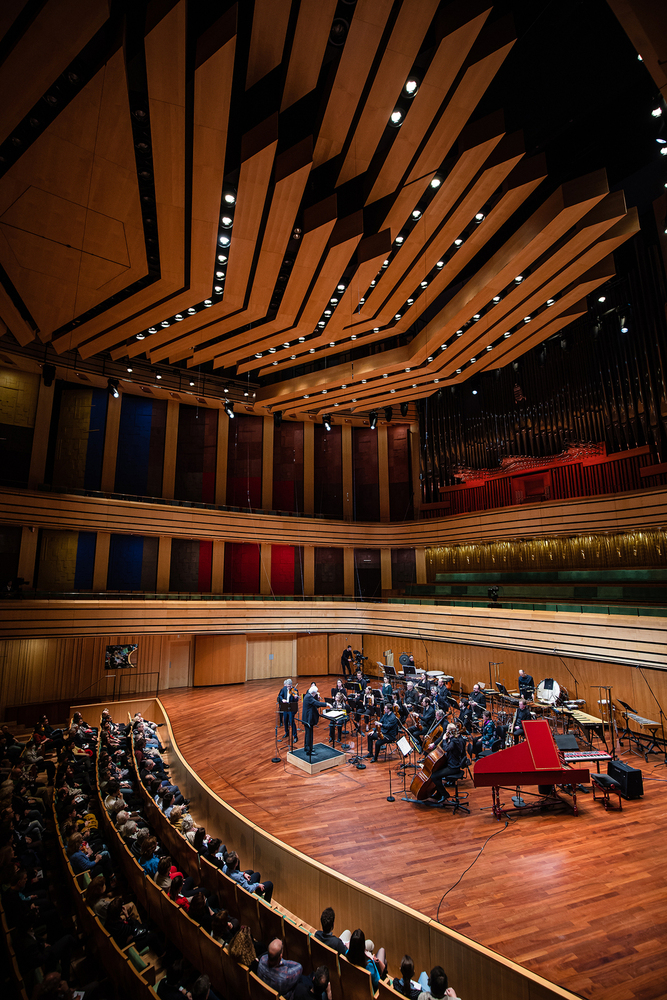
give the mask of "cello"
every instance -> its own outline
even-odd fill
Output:
[[[410,786],[410,791],[418,801],[422,801],[432,796],[436,789],[432,777],[447,766],[447,753],[449,748],[447,742],[443,739],[439,745],[425,757],[421,767],[417,770]]]

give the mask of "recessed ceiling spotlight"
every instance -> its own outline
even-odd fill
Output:
[[[481,314],[474,314],[473,319],[474,321],[478,321],[481,317]]]
[[[305,341],[305,337],[301,336],[298,339],[299,343],[303,343]]]
[[[270,349],[269,347],[269,353],[276,353],[276,349],[275,347],[271,347]]]
[[[236,203],[236,192],[233,188],[229,187],[224,189],[223,199],[226,204],[233,205]]]
[[[371,281],[370,286],[370,287],[374,287],[376,285],[376,281],[375,279]]]
[[[335,305],[339,301],[337,297],[332,297],[330,300],[331,303]]]
[[[327,394],[328,390],[326,389],[321,390],[322,394]]]
[[[606,301],[606,297],[603,295],[598,297],[598,301],[599,303],[603,303]]]
[[[283,345],[284,348],[288,348],[290,347],[290,343],[288,342],[284,342]]]
[[[248,397],[249,396],[249,392],[247,391],[245,391],[244,394],[245,397]]]
[[[343,390],[347,389],[349,387],[346,385],[342,385],[341,388]]]
[[[409,373],[411,370],[412,369],[408,367],[408,368],[404,369],[405,373]]]
[[[351,402],[356,403],[358,401],[355,397],[355,399],[352,399]]]
[[[408,300],[407,298],[407,305],[409,306],[413,304],[414,303],[414,299],[413,298],[409,298]]]
[[[296,359],[296,355],[291,355],[291,360],[292,360]]]
[[[472,391],[473,396],[478,394],[478,390],[476,388],[472,389]]]
[[[511,333],[510,332],[506,332],[503,334],[503,338],[506,339],[510,337],[511,335]]]
[[[552,298],[551,298],[547,300],[546,305],[548,306],[552,306],[555,302],[556,301]]]
[[[390,393],[394,394],[396,391],[395,389],[391,389],[390,392]]]
[[[193,315],[196,314],[196,308],[194,307],[189,307],[187,311],[189,315]]]
[[[459,337],[463,335],[463,331],[464,330],[460,329],[456,331],[456,336]]]
[[[403,88],[403,92],[408,98],[413,98],[419,90],[420,82],[418,78],[414,76],[409,76]]]
[[[194,381],[190,381],[189,384],[192,387],[194,387],[195,383]]]
[[[454,240],[454,246],[459,247],[463,244],[463,239],[459,238],[458,238]]]
[[[412,388],[416,388],[418,387],[417,384],[412,384]]]
[[[262,357],[262,353],[260,352],[255,354],[255,358],[259,358],[258,359]]]
[[[470,359],[470,362],[471,364],[476,362],[476,357],[474,357]]]
[[[310,348],[309,351],[309,353],[315,353],[315,348]]]
[[[204,306],[207,307],[207,308],[212,306],[212,300],[208,299],[204,300]]]
[[[461,374],[462,370],[463,369],[457,369],[456,372],[456,374]]]
[[[384,378],[388,378],[388,374],[386,373],[384,373],[382,377]]]
[[[515,283],[520,283],[523,279],[523,275],[519,275],[515,277]]]
[[[218,242],[220,246],[225,247],[229,247],[231,242],[229,236],[223,234],[218,238]]]
[[[141,340],[145,339],[145,334],[141,332],[136,334],[136,338],[137,340]]]
[[[226,255],[219,254],[217,258],[218,262],[222,264],[226,263],[228,259]]]
[[[379,332],[379,329],[381,328],[373,328],[373,332],[375,333]]]
[[[525,323],[529,323],[531,320],[531,316],[526,316],[528,317],[524,317],[523,322]]]
[[[303,397],[304,399],[308,399],[309,397],[308,393],[307,395],[306,393]]]
[[[216,285],[215,287],[214,285],[214,292],[217,294],[222,294],[224,288],[220,285]],[[178,321],[178,317],[174,317],[177,319]]]
[[[404,118],[404,112],[399,108],[397,108],[391,113],[389,121],[390,125],[397,128],[401,125]]]
[[[436,176],[430,181],[430,186],[435,189],[439,188],[441,186],[442,180],[437,176]]]
[[[273,360],[272,365],[278,365],[278,361],[274,361]]]
[[[342,292],[344,292],[346,287],[344,284],[339,284],[337,287],[337,291]]]
[[[439,379],[435,379],[432,381],[436,384],[439,383],[440,380]]]
[[[492,301],[495,303],[497,303],[500,301],[500,297],[501,296],[498,295],[494,296]]]
[[[492,345],[488,345],[487,344],[486,349],[487,352],[492,350]]]
[[[397,321],[401,319],[401,314],[399,313],[398,312],[395,316],[395,320]]]
[[[395,242],[400,245],[401,244],[404,242],[404,237],[402,236],[397,236]]]
[[[129,366],[127,368],[127,372],[130,373],[134,372],[133,371],[133,368]]]
[[[447,344],[443,344],[442,346],[441,344],[441,350],[446,350],[447,348]]]
[[[324,316],[329,317],[332,315],[332,310],[327,309],[327,310],[324,311]]]
[[[483,213],[479,212],[475,214],[475,219],[478,223],[482,221],[485,217]]]
[[[340,404],[337,402],[335,402],[334,405],[336,407],[338,407]]]
[[[225,214],[221,218],[221,223],[223,227],[227,229],[232,228],[233,224],[233,216]]]
[[[359,300],[360,302],[360,304],[362,304],[366,301],[364,297],[363,297]]]
[[[383,263],[382,267],[385,268],[389,265],[389,261],[387,258]]]
[[[179,313],[174,316],[174,320],[177,322],[179,322],[183,320],[184,319],[183,315]]]
[[[351,340],[355,340],[357,339],[357,335],[351,335]]]
[[[416,221],[421,218],[422,214],[422,212],[417,208],[412,211],[412,218]]]
[[[661,117],[662,113],[662,108],[660,107],[655,107],[651,112],[652,117],[656,118]]]
[[[161,322],[161,326],[164,328],[168,328],[170,326],[170,322],[167,320]]]
[[[326,321],[322,320],[318,322],[318,327],[320,328],[324,328],[326,324]]]
[[[330,342],[329,345],[330,347],[334,347],[335,346],[335,342]]]
[[[445,261],[441,260],[437,262],[436,266],[439,270],[440,269],[443,267],[444,267],[444,262]]]
[[[161,380],[162,378],[163,377],[159,374],[157,374],[156,377],[157,380]]]

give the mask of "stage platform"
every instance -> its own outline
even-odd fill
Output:
[[[297,749],[287,753],[286,760],[308,774],[312,775],[338,766],[345,763],[346,755],[342,751],[336,750],[326,744],[318,743],[313,745],[313,750],[310,758],[304,749]]]

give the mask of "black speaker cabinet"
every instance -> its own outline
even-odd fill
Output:
[[[630,766],[624,762],[620,761],[609,761],[607,771],[608,775],[619,781],[621,786],[621,794],[628,799],[635,799],[643,796],[643,778],[641,770]]]

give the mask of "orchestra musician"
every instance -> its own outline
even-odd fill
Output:
[[[489,710],[484,710],[481,736],[473,741],[472,751],[475,758],[479,757],[485,749],[492,750],[496,738],[497,732],[495,723]]]
[[[457,727],[455,723],[450,723],[442,739],[442,746],[445,751],[446,767],[439,769],[432,777],[437,790],[436,801],[442,801],[450,797],[444,785],[443,779],[450,775],[458,773],[465,764],[467,755],[467,745],[464,737],[457,734]]]
[[[425,671],[422,671],[421,675],[418,682],[418,687],[421,691],[423,696],[424,694],[428,695],[430,688],[430,684],[429,679]]]
[[[472,733],[474,717],[472,709],[467,698],[462,698],[460,705],[458,721],[467,733]]]
[[[446,718],[445,713],[438,707],[435,711],[435,717],[434,722],[430,729],[426,734],[423,741],[424,749],[425,754],[431,752],[441,741],[444,730],[444,722]]]
[[[526,673],[521,669],[519,669],[519,673],[518,682],[520,695],[526,699],[529,700],[533,697],[535,687],[532,675]]]
[[[420,702],[420,693],[415,689],[414,682],[408,680],[404,701],[408,710],[419,707]]]
[[[349,673],[349,676],[352,677],[352,669],[353,653],[352,646],[348,645],[343,651],[341,657],[341,667],[344,676]]]
[[[327,703],[319,700],[319,691],[314,681],[310,687],[303,700],[302,713],[302,720],[305,729],[304,748],[308,755],[312,755],[313,737],[313,727],[317,725],[319,721],[319,714],[318,710],[328,708]]]
[[[422,705],[422,712],[420,716],[418,725],[409,728],[409,732],[422,743],[421,737],[427,733],[435,721],[435,708],[431,703],[429,697],[424,697]]]
[[[337,729],[338,742],[342,742],[342,732],[343,726],[346,720],[344,716],[337,720],[330,720],[329,725],[329,740],[335,747],[335,734]],[[346,711],[348,707],[347,699],[344,691],[339,690],[334,694],[333,709],[341,711]]]
[[[298,688],[294,688],[292,680],[289,678],[285,680],[284,685],[278,696],[278,700],[281,711],[281,715],[285,730],[285,738],[289,738],[290,718],[291,717],[293,743],[298,742],[296,722],[296,711],[288,711],[282,710],[290,704],[298,703]]]
[[[398,721],[390,706],[387,703],[384,708],[384,713],[379,723],[379,732],[370,734],[367,739],[367,751],[366,759],[371,759],[375,762],[377,762],[379,751],[386,744],[397,741],[399,730]],[[375,748],[373,754],[373,743],[375,743]]]
[[[469,703],[470,703],[476,718],[480,718],[484,709],[486,708],[486,698],[483,690],[478,683],[475,683],[469,698]]]
[[[381,689],[383,700],[391,702],[393,699],[393,688],[391,683],[389,679],[385,676]]]
[[[519,738],[525,735],[524,731],[523,722],[528,721],[532,718],[531,711],[526,707],[526,702],[523,698],[519,700],[518,707],[514,719],[512,729],[515,744],[519,742]]]
[[[347,693],[343,681],[339,678],[336,683],[335,687],[331,689],[331,697],[334,698],[340,691],[344,695],[347,701]]]

